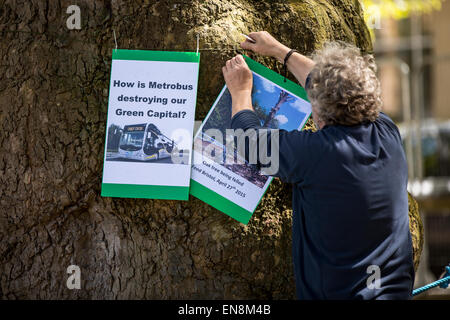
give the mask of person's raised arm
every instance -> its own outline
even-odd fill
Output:
[[[249,34],[249,37],[256,41],[254,43],[248,40],[241,43],[242,48],[265,56],[269,56],[277,59],[280,63],[284,63],[284,59],[291,49],[282,44],[278,41],[266,31],[261,31],[259,32],[253,32]],[[307,77],[315,65],[314,61],[299,53],[294,52],[287,61],[287,67],[297,79],[304,88],[305,86]]]
[[[287,182],[294,183],[299,181],[310,167],[317,162],[319,152],[309,152],[316,144],[317,137],[310,132],[301,132],[295,130],[291,132],[276,129],[268,130],[262,127],[259,119],[253,109],[251,95],[253,84],[253,78],[252,73],[242,56],[240,55],[228,60],[222,71],[229,91],[232,99],[232,110],[231,129],[234,129],[239,141],[244,141],[244,149],[237,148],[242,157],[251,163],[251,159],[257,159],[255,164],[262,165],[266,174],[278,177]],[[264,144],[267,148],[265,150],[270,150],[270,156],[265,152],[259,150]],[[297,150],[302,150],[303,154],[299,154]],[[250,141],[257,142],[251,145]]]
[[[227,87],[232,97],[232,117],[239,112],[245,110],[253,111],[252,100],[251,96],[253,84],[253,76],[244,59],[241,55],[237,55],[237,56],[227,61],[225,66],[222,69],[225,81],[226,81]]]

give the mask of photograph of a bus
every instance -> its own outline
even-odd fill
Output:
[[[140,124],[133,124],[124,126],[120,133],[120,138],[117,149],[112,152],[107,152],[107,161],[138,161],[142,162],[151,161],[158,161],[164,159],[168,159],[160,162],[171,163],[172,152],[176,149],[176,144],[173,140],[166,136],[152,123],[142,123]],[[183,151],[179,151],[180,156]],[[109,146],[107,149],[110,150]]]

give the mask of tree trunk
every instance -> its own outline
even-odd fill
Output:
[[[290,299],[295,297],[291,253],[291,187],[275,180],[248,226],[244,226],[193,197],[187,202],[100,197],[110,67],[115,31],[119,48],[134,49],[194,51],[196,47],[196,33],[200,34],[201,60],[197,113],[196,119],[203,119],[224,84],[220,66],[234,54],[233,46],[239,34],[257,30],[267,30],[286,44],[308,54],[328,40],[342,40],[356,44],[365,51],[371,51],[371,41],[357,0],[268,1],[254,0],[105,1],[76,0],[81,9],[81,30],[68,30],[66,8],[74,3],[70,0],[0,0],[0,107],[0,298],[77,299],[256,298],[277,298]],[[81,270],[81,290],[69,290],[66,285],[68,265],[78,265]],[[280,66],[271,59],[258,57],[259,61],[279,71]]]
[[[279,99],[276,104],[270,111],[263,125],[263,127],[268,127],[271,121],[273,120],[283,104],[287,102],[289,99],[289,94],[285,91],[281,91],[280,94]]]

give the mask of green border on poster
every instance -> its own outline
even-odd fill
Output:
[[[192,52],[159,51],[134,50],[116,49],[118,50],[113,49],[112,58],[114,60],[125,60],[148,61],[154,61],[177,62],[185,62],[200,63],[200,53]]]
[[[166,186],[144,185],[122,184],[102,183],[101,196],[106,197],[138,198],[164,199],[169,200],[188,200],[189,196],[189,187],[173,186]]]
[[[223,197],[199,183],[191,179],[190,184],[191,184],[190,193],[194,196],[243,224],[247,225],[253,214],[253,212],[248,211],[235,203]],[[277,73],[270,69],[246,56],[244,57],[250,69],[257,74],[263,77],[295,95],[309,102],[306,91],[301,86],[290,80]],[[255,211],[264,196],[271,182],[269,184],[262,194],[262,195],[255,208]],[[212,104],[215,105],[217,100]],[[207,115],[208,118],[211,111]]]
[[[189,187],[177,186],[136,185],[132,184],[125,184],[101,183],[101,197],[137,198],[171,200],[189,200]],[[125,60],[148,61],[184,62],[193,63],[198,63],[197,82],[198,87],[200,58],[200,53],[192,52],[155,51],[139,50],[112,49],[112,60]],[[104,156],[106,155],[107,149],[107,142],[108,124],[106,124],[105,133],[105,141]],[[193,112],[195,113],[198,89],[194,101],[195,103]],[[108,96],[107,120],[109,109],[109,94]],[[110,83],[110,89],[111,85],[112,65],[111,64]],[[103,165],[102,180],[104,171],[105,160]]]
[[[247,225],[253,213],[248,211],[231,201],[223,197],[215,192],[211,190],[199,183],[191,179],[190,186],[190,194],[194,196],[222,212],[225,213],[236,220],[246,225]]]
[[[281,75],[259,63],[244,55],[244,59],[245,59],[249,67],[252,71],[265,78],[271,81],[281,87],[287,90],[301,98],[309,102],[306,91],[298,84],[288,79],[284,80],[285,78]]]

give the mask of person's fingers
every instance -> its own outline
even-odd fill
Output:
[[[230,61],[231,68],[235,68],[237,65],[236,61],[236,57],[233,57]]]
[[[248,34],[249,37],[256,41],[258,40],[263,32],[261,31],[257,32],[252,32]]]
[[[229,75],[229,71],[225,65],[222,69],[223,76],[226,82],[226,79],[227,81]]]
[[[255,43],[250,42],[249,40],[246,40],[240,44],[241,48],[242,48],[246,50],[250,50],[254,51],[255,49]]]
[[[242,55],[238,54],[235,58],[236,64],[241,65],[239,64],[244,64],[245,62],[245,61]]]
[[[231,60],[227,60],[226,65],[227,69],[230,69],[231,67]]]

